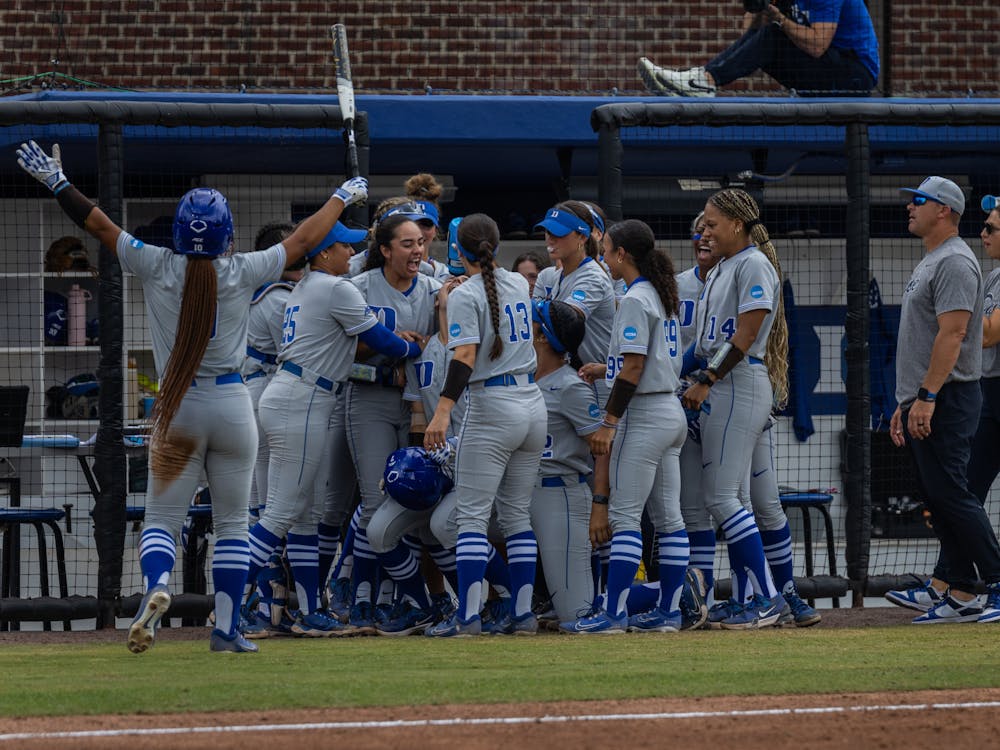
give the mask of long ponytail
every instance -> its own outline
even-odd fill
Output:
[[[464,217],[458,227],[458,242],[465,250],[474,255],[480,270],[489,308],[491,322],[494,330],[494,338],[490,350],[490,360],[497,360],[503,352],[503,340],[500,334],[500,322],[499,301],[495,275],[495,260],[494,255],[499,244],[499,230],[494,220],[488,216],[480,213]]]

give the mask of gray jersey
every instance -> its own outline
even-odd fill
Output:
[[[446,377],[448,366],[452,358],[452,353],[436,334],[428,342],[420,358],[407,363],[407,381],[404,398],[411,401],[419,401],[423,404],[424,413],[429,421],[435,412]],[[448,432],[449,436],[459,434],[467,404],[466,398],[462,397],[451,412],[451,421]]]
[[[285,306],[294,284],[290,282],[279,281],[267,284],[255,290],[251,303],[248,325],[247,346],[262,354],[276,358],[282,340],[282,328]],[[261,369],[268,373],[274,369],[273,364],[267,364],[258,357],[247,354],[242,371],[246,375]]]
[[[982,370],[982,327],[981,320],[984,303],[983,284],[978,260],[966,243],[958,237],[952,237],[927,254],[915,268],[902,296],[896,360],[896,400],[905,408],[914,400],[929,367],[934,340],[939,330],[938,316],[947,312],[963,310],[972,314],[956,363],[944,382],[979,380]]]
[[[527,281],[521,274],[496,267],[494,271],[498,298],[500,331],[494,331],[490,316],[490,310],[481,274],[476,274],[450,292],[448,303],[448,349],[467,344],[479,344],[470,383],[477,383],[498,375],[533,373],[536,368],[536,358],[532,342],[531,305]],[[490,352],[496,335],[503,341],[503,351],[496,360],[490,360]]]
[[[586,320],[585,336],[578,353],[583,362],[601,362],[606,355],[611,334],[611,326],[615,313],[615,294],[611,280],[603,265],[589,257],[585,257],[578,268],[568,275],[556,268],[544,275],[540,272],[533,291],[533,297],[561,301],[571,305],[582,312]]]
[[[676,391],[680,385],[679,376],[683,353],[680,347],[678,319],[673,315],[668,316],[656,290],[649,281],[640,277],[633,282],[622,299],[615,316],[607,362],[606,379],[610,387],[623,366],[625,354],[640,354],[645,356],[644,366],[635,393],[640,394]]]
[[[261,252],[243,253],[219,257],[211,261],[218,277],[216,314],[207,348],[196,373],[198,377],[215,376],[239,371],[245,359],[250,300],[254,291],[266,281],[280,276],[287,260],[284,246],[280,244]],[[122,269],[139,277],[142,281],[157,376],[161,378],[174,345],[188,259],[166,248],[146,244],[124,231],[118,235],[117,253]]]
[[[984,300],[983,317],[989,317],[1000,305],[1000,267],[991,272],[984,284],[985,293]],[[1000,377],[1000,344],[983,350],[982,369],[982,377]]]
[[[369,251],[365,250],[355,254],[350,258],[347,276],[353,278],[363,273],[367,260]],[[419,273],[436,278],[440,278],[441,270],[425,261],[422,261],[419,268]],[[447,271],[447,266],[443,266],[444,270]],[[451,275],[449,274],[443,277],[446,278]]]
[[[278,362],[290,361],[334,382],[341,382],[347,380],[357,347],[357,336],[376,325],[377,319],[368,308],[362,295],[349,280],[312,269],[291,293],[286,304],[283,320],[283,335]]]
[[[437,315],[435,309],[436,295],[441,286],[440,282],[424,274],[417,274],[408,290],[403,292],[391,286],[385,278],[382,269],[373,269],[351,279],[361,293],[371,310],[387,328],[395,333],[411,330],[426,336],[436,330]],[[374,353],[364,362],[374,365],[388,364],[394,360],[382,354]]]
[[[589,444],[581,437],[597,431],[601,424],[602,412],[597,403],[594,389],[580,378],[571,366],[565,365],[537,380],[537,384],[543,395],[547,412],[547,431],[545,448],[541,455],[540,474],[546,476],[573,474],[589,474],[593,469]]]
[[[699,267],[695,266],[677,275],[676,279],[679,301],[679,313],[678,317],[680,328],[681,351],[686,351],[696,339],[695,310],[705,282],[701,277]]]
[[[708,360],[720,346],[731,339],[737,328],[739,315],[754,310],[768,310],[754,342],[745,354],[749,357],[764,359],[768,339],[773,323],[780,293],[780,282],[773,266],[760,250],[751,245],[730,258],[723,258],[708,276],[696,309],[696,355]]]

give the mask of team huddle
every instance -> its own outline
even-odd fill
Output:
[[[30,142],[17,151],[22,168],[49,187],[70,218],[116,253],[123,269],[142,280],[160,389],[153,415],[150,492],[139,548],[145,595],[127,636],[130,651],[146,651],[170,605],[169,581],[188,504],[199,483],[207,481],[213,499],[215,606],[212,651],[253,652],[258,638],[279,636],[534,634],[542,626],[568,633],[674,632],[699,626],[744,629],[787,623],[808,627],[821,618],[794,590],[791,534],[777,493],[772,414],[787,397],[787,338],[780,293],[781,268],[752,196],[730,188],[714,194],[691,226],[695,265],[679,274],[645,223],[631,219],[608,226],[597,205],[570,200],[552,207],[538,224],[552,262],[533,282],[496,264],[501,232],[491,217],[477,213],[451,221],[445,264],[429,254],[440,230],[439,186],[429,174],[412,177],[401,196],[378,205],[370,231],[350,229],[339,221],[343,209],[367,198],[365,178],[347,180],[316,213],[296,225],[271,224],[258,231],[255,252],[232,253],[233,220],[223,194],[196,187],[177,205],[172,249],[147,245],[116,225],[66,179],[58,157]],[[727,543],[733,595],[714,600],[716,528]],[[636,584],[645,545],[652,546],[658,581]]]

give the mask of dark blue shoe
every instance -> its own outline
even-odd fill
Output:
[[[755,595],[749,603],[741,607],[740,611],[721,621],[721,628],[726,629],[756,629],[776,625],[786,604],[781,594],[776,594],[772,598],[766,599],[759,595]]]
[[[784,624],[788,623],[793,624],[797,627],[808,627],[819,623],[822,618],[818,612],[794,592],[787,592],[782,595],[786,601],[786,608],[779,623]]]
[[[480,617],[476,616],[467,622],[463,622],[456,614],[450,620],[439,623],[425,629],[424,635],[428,637],[470,637],[482,635],[482,623]]]
[[[703,626],[708,618],[708,610],[705,600],[705,584],[703,575],[700,569],[693,567],[688,567],[686,571],[680,604],[681,616],[681,630],[697,629]]]
[[[628,617],[624,615],[620,617],[614,617],[604,610],[600,610],[571,622],[560,623],[559,628],[560,632],[575,634],[624,634],[628,627]]]
[[[535,635],[538,631],[538,621],[534,613],[530,612],[518,619],[514,618],[512,614],[508,614],[499,620],[495,622],[491,632],[497,635]]]
[[[338,637],[355,635],[355,629],[348,624],[344,624],[325,610],[318,610],[307,615],[300,615],[291,626],[291,631],[294,635],[310,637]]]
[[[723,621],[743,611],[743,605],[734,599],[730,599],[716,603],[708,610],[708,614],[705,626],[710,629],[719,629]]]
[[[339,578],[330,582],[329,587],[329,599],[328,608],[330,612],[342,622],[348,622],[350,615],[351,587],[350,578]]]
[[[438,594],[432,594],[430,598],[433,611],[435,615],[435,622],[439,622],[450,619],[455,613],[457,608],[455,603],[450,594],[446,592]]]
[[[376,624],[376,630],[380,635],[391,636],[405,636],[413,634],[419,634],[435,622],[435,612],[421,609],[417,607],[409,600],[403,600],[394,607],[387,621]]]
[[[510,615],[511,601],[509,597],[505,598],[494,599],[487,602],[481,614],[482,628],[482,632],[486,634],[494,634],[502,621]]]
[[[255,653],[259,651],[258,646],[245,638],[238,632],[230,636],[219,630],[213,629],[210,639],[210,650],[214,652]]]
[[[377,632],[375,627],[373,605],[369,602],[362,601],[355,604],[350,608],[350,614],[348,624],[356,630],[355,635],[375,635]]]
[[[628,632],[655,633],[672,633],[680,631],[682,624],[682,617],[679,612],[673,615],[658,607],[649,611],[628,617]]]

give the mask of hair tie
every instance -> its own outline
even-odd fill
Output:
[[[753,227],[758,225],[762,225],[762,221],[758,218],[754,218],[750,220],[743,223],[746,231],[749,232]]]

